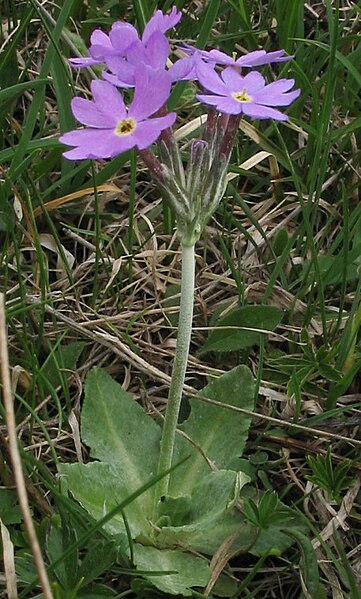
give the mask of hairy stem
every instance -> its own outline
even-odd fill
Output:
[[[165,418],[161,442],[159,463],[158,464],[158,473],[160,474],[171,467],[174,448],[175,438],[187,364],[192,327],[194,296],[195,258],[195,245],[182,245],[182,269],[181,288],[180,309],[176,350]],[[156,496],[156,502],[163,496],[167,494],[169,485],[169,475],[159,481]]]

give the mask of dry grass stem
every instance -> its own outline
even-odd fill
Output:
[[[2,386],[3,399],[5,410],[10,454],[11,458],[20,507],[22,512],[25,526],[28,534],[30,546],[33,554],[35,564],[45,599],[53,599],[53,594],[50,585],[38,540],[35,530],[28,501],[25,481],[22,468],[21,456],[19,451],[14,410],[13,405],[13,397],[11,389],[10,369],[9,362],[7,340],[5,308],[5,297],[3,293],[0,293],[0,355]]]

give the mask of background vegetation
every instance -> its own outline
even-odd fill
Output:
[[[92,73],[70,70],[66,58],[84,52],[91,31],[98,26],[107,30],[115,19],[125,19],[141,28],[156,7],[167,10],[174,4],[185,12],[176,38],[241,54],[258,48],[283,49],[296,57],[292,62],[265,68],[268,76],[293,76],[303,92],[291,109],[288,124],[243,121],[231,164],[227,195],[197,246],[196,309],[187,383],[194,391],[202,387],[210,376],[244,362],[252,368],[257,382],[257,400],[246,456],[251,477],[260,490],[275,491],[284,503],[303,514],[319,566],[324,596],[357,598],[360,584],[360,352],[358,335],[361,318],[360,291],[361,234],[360,225],[360,7],[349,0],[238,0],[177,2],[66,0],[62,2],[1,0],[0,47],[0,287],[5,291],[11,378],[18,436],[31,511],[54,591],[57,597],[161,597],[124,560],[113,542],[70,497],[60,493],[56,472],[58,463],[88,460],[87,448],[80,443],[79,418],[84,378],[94,364],[104,367],[154,416],[164,409],[174,349],[179,283],[178,245],[171,216],[135,154],[131,152],[110,161],[72,163],[62,158],[58,135],[77,126],[69,108],[73,94],[86,94]],[[308,597],[302,577],[314,575],[307,567],[307,552],[295,545],[282,555],[258,559],[246,554],[233,559],[227,569],[237,582],[234,597]],[[19,597],[42,596],[14,487],[4,409],[1,413],[0,508],[4,552],[14,549]],[[178,84],[170,100],[178,114],[178,134],[186,156],[188,139],[197,131],[203,108],[195,100],[194,84]],[[243,308],[257,304],[281,309],[282,320],[269,324],[270,313],[256,323]],[[238,340],[239,327],[273,330],[264,336],[249,334],[247,344]],[[211,336],[215,323],[235,327],[228,337]],[[9,562],[4,558],[6,573],[0,580],[4,590],[9,579]]]

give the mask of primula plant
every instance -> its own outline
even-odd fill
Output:
[[[270,119],[287,122],[288,117],[280,108],[290,105],[300,94],[291,78],[268,82],[254,67],[291,60],[282,50],[268,53],[261,49],[236,59],[216,50],[202,51],[184,44],[184,57],[171,64],[169,60],[170,48],[166,33],[180,21],[181,14],[174,7],[168,15],[157,11],[147,24],[141,38],[132,24],[115,22],[108,34],[96,29],[92,34],[88,57],[71,59],[72,66],[78,68],[103,65],[102,78],[91,83],[92,100],[77,97],[72,100],[72,113],[84,127],[61,135],[60,141],[70,148],[63,155],[70,160],[107,159],[135,148],[176,219],[182,259],[181,298],[176,352],[164,423],[157,423],[104,371],[95,368],[87,377],[81,423],[83,440],[91,449],[92,462],[85,464],[65,464],[59,467],[62,483],[96,520],[104,519],[104,528],[117,539],[123,552],[154,586],[168,594],[191,595],[194,587],[215,595],[232,596],[233,581],[221,572],[228,558],[242,552],[250,552],[257,556],[282,552],[296,537],[289,532],[295,524],[295,516],[273,495],[266,519],[256,518],[258,498],[250,478],[238,465],[247,437],[251,417],[240,412],[237,408],[253,409],[255,389],[252,373],[244,364],[213,380],[190,403],[191,411],[188,419],[180,424],[179,419],[192,327],[195,268],[195,245],[222,198],[227,184],[227,168],[241,118]],[[166,110],[173,83],[181,80],[191,80],[199,85],[198,102],[207,106],[208,116],[200,139],[192,139],[187,165],[183,161],[173,131],[177,115]],[[122,88],[131,99],[126,105]]]

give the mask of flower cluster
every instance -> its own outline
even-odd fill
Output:
[[[166,32],[177,25],[181,18],[181,13],[174,6],[168,15],[157,10],[147,24],[141,37],[131,24],[119,21],[114,23],[108,35],[99,29],[92,33],[88,57],[71,59],[70,63],[77,68],[104,64],[103,79],[92,82],[93,101],[75,97],[72,102],[73,114],[86,128],[68,132],[60,137],[60,142],[73,148],[63,154],[70,160],[111,158],[135,146],[140,150],[147,148],[168,128],[175,122],[175,113],[166,114],[165,106],[173,83],[180,80],[197,80],[207,93],[196,95],[199,101],[215,108],[220,113],[231,115],[245,115],[259,119],[271,118],[280,121],[287,120],[287,116],[273,107],[289,105],[299,94],[299,90],[289,91],[295,85],[293,80],[283,79],[267,85],[262,75],[256,71],[251,71],[243,77],[240,73],[240,68],[251,68],[275,62],[283,62],[291,59],[282,50],[268,53],[263,50],[255,51],[235,59],[218,50],[202,51],[184,44],[185,57],[166,68],[170,50]],[[117,88],[134,88],[134,97],[129,107],[125,106],[122,95]],[[219,75],[216,70],[217,65],[226,66]]]
[[[62,143],[72,148],[63,153],[70,160],[111,158],[135,147],[158,185],[166,202],[171,206],[177,219],[179,237],[184,245],[192,245],[199,237],[207,221],[218,205],[225,191],[228,162],[242,115],[259,119],[287,120],[287,116],[276,107],[289,106],[299,94],[301,90],[290,91],[294,84],[293,79],[283,79],[267,84],[263,76],[256,70],[250,70],[243,76],[242,69],[291,60],[282,50],[268,53],[261,49],[235,59],[217,50],[203,51],[183,44],[184,57],[171,64],[169,60],[170,47],[165,33],[180,21],[181,14],[174,6],[168,15],[157,10],[147,24],[141,37],[133,26],[124,22],[115,22],[108,35],[100,30],[93,31],[88,57],[71,59],[71,64],[76,67],[103,65],[102,78],[91,83],[92,100],[77,97],[72,100],[72,112],[84,128],[68,132],[59,138]],[[198,81],[204,93],[197,94],[197,99],[208,106],[208,117],[202,140],[193,140],[188,164],[185,169],[171,128],[177,118],[174,112],[168,113],[166,107],[173,83],[182,80]],[[126,107],[120,88],[131,90],[132,100]],[[160,137],[158,158],[148,148]]]

